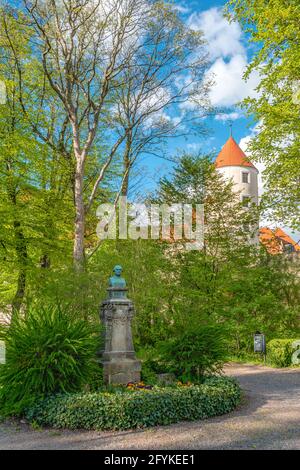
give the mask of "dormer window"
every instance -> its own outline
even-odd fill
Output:
[[[249,172],[242,172],[242,181],[243,183],[247,183],[248,185],[249,181]]]

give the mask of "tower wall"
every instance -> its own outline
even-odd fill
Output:
[[[244,197],[250,197],[252,202],[258,205],[259,200],[258,193],[258,171],[256,168],[247,166],[224,166],[222,167],[218,167],[217,170],[227,181],[232,180],[234,185],[233,190],[240,194],[240,199],[242,203]],[[253,229],[253,233],[250,242],[251,244],[258,245],[259,243],[259,222],[258,220]],[[243,182],[243,173],[248,173],[248,182]]]
[[[222,167],[218,167],[217,170],[220,174],[221,173],[226,180],[232,180],[234,184],[233,190],[240,193],[241,201],[243,196],[251,197],[252,202],[258,203],[258,172],[255,168],[246,166],[224,166]],[[243,183],[243,173],[248,173],[248,183]]]

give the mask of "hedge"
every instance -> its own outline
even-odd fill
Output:
[[[268,342],[267,347],[268,359],[274,366],[279,367],[289,367],[292,363],[292,355],[296,349],[291,346],[298,339],[274,339]],[[298,340],[299,342],[299,337]]]
[[[38,402],[26,411],[25,416],[29,421],[41,426],[50,426],[56,428],[103,430],[124,430],[132,428],[140,428],[159,425],[166,425],[183,420],[197,420],[227,413],[234,409],[240,401],[240,387],[234,379],[223,377],[212,377],[206,379],[204,383],[199,385],[167,387],[162,388],[156,387],[151,390],[64,394],[54,395]]]

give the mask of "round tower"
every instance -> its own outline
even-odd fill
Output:
[[[240,194],[241,201],[246,201],[258,203],[258,170],[250,161],[236,142],[232,136],[231,136],[224,145],[215,162],[215,165],[218,171],[228,180],[232,180],[233,184],[234,184],[233,189]]]
[[[231,180],[233,184],[233,190],[238,193],[241,201],[247,206],[252,203],[258,204],[259,200],[258,191],[258,176],[259,172],[255,166],[250,161],[231,135],[223,147],[215,162],[216,170],[227,180]],[[257,245],[259,244],[259,220],[256,225],[251,227],[245,227],[246,230],[251,232],[250,243]]]

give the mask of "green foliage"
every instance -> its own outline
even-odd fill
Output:
[[[141,379],[142,381],[147,384],[153,385],[157,384],[158,380],[157,378],[157,374],[155,370],[155,363],[151,362],[144,362],[143,364],[142,362]]]
[[[71,260],[73,220],[74,215],[70,182],[73,169],[72,159],[61,155],[60,150],[48,145],[50,141],[54,144],[59,138],[59,123],[63,119],[61,107],[57,102],[53,103],[49,88],[43,79],[40,62],[31,56],[29,47],[32,33],[24,24],[20,16],[21,24],[6,6],[1,6],[0,47],[1,53],[8,51],[0,65],[0,80],[5,82],[7,90],[7,102],[0,106],[0,172],[1,176],[0,195],[0,230],[1,234],[0,249],[1,270],[0,275],[0,306],[4,311],[10,304],[19,309],[26,294],[28,285],[32,282],[32,273],[39,271],[41,278],[45,267],[57,267]],[[41,135],[49,135],[46,139],[38,138],[31,125],[34,121],[39,122]],[[25,117],[20,100],[20,87],[28,112]],[[16,58],[21,68],[18,73],[13,64]],[[9,52],[10,45],[16,53],[14,60]],[[11,35],[11,43],[6,36],[5,31],[9,31]],[[45,105],[44,111],[39,105],[43,100]],[[33,86],[24,86],[27,79]],[[50,107],[52,111],[49,116]]]
[[[166,308],[169,304],[173,296],[172,287],[173,282],[172,277],[173,266],[165,255],[165,248],[163,244],[152,240],[109,240],[104,242],[98,251],[90,261],[88,266],[90,282],[98,286],[98,290],[94,290],[94,299],[99,299],[99,303],[107,295],[106,291],[108,280],[112,267],[116,264],[121,264],[124,269],[124,276],[129,288],[129,297],[134,301],[135,309],[135,315],[133,321],[133,334],[136,350],[155,345],[157,341],[165,338],[168,333],[170,318]]]
[[[99,329],[93,324],[77,318],[63,311],[58,307],[32,307],[27,311],[25,316],[21,314],[15,316],[11,326],[1,327],[0,338],[6,342],[6,364],[1,368],[0,379],[0,404],[1,414],[20,414],[24,408],[39,397],[43,397],[50,393],[80,391],[83,385],[88,383],[93,376],[95,370],[98,366],[95,361],[96,353],[99,346]]]
[[[103,369],[102,365],[99,363],[94,367],[93,367],[89,375],[89,378],[86,384],[85,384],[88,391],[94,392],[99,390],[104,387],[103,376]]]
[[[179,253],[178,260],[179,281],[176,285],[177,294],[173,300],[173,316],[179,328],[183,330],[188,328],[190,321],[196,325],[207,322],[226,325],[227,332],[226,336],[228,349],[231,354],[250,353],[253,349],[253,333],[258,330],[263,331],[268,340],[278,337],[288,337],[300,333],[299,315],[300,311],[299,302],[299,279],[286,259],[281,256],[270,256],[263,249],[257,252],[248,247],[241,247],[234,252],[227,252],[227,257],[211,256],[204,252]]]
[[[206,231],[206,241],[204,250],[187,252],[180,243],[172,245],[147,240],[106,242],[90,262],[90,269],[100,270],[98,277],[102,286],[106,281],[107,265],[119,262],[123,265],[130,290],[130,296],[136,305],[136,315],[134,319],[134,339],[137,350],[144,362],[145,374],[150,377],[157,373],[168,372],[158,360],[157,344],[189,329],[192,323],[195,332],[204,324],[226,325],[226,335],[227,349],[230,354],[250,353],[253,349],[253,333],[258,330],[263,331],[268,339],[293,336],[300,333],[300,288],[299,279],[289,261],[283,256],[270,256],[265,249],[256,249],[240,237],[239,224],[245,216],[244,210],[232,195],[231,186],[223,182],[216,173],[208,157],[185,155],[179,162],[171,179],[161,181],[155,200],[168,203],[176,202],[178,195],[188,203],[205,203]],[[152,348],[152,354],[146,354],[146,348]]]
[[[155,199],[162,203],[169,203],[181,201],[184,197],[184,201],[191,204],[196,202],[201,203],[205,202],[206,193],[212,177],[216,183],[219,178],[217,173],[214,170],[212,163],[212,156],[208,155],[199,156],[188,153],[184,153],[179,156],[179,161],[173,171],[171,178],[164,177],[160,179]]]
[[[267,343],[267,357],[270,362],[277,367],[289,367],[292,363],[292,355],[295,350],[292,346],[293,342],[297,339],[273,339]]]
[[[32,270],[28,279],[28,283],[26,299],[30,304],[37,299],[48,305],[54,305],[58,304],[78,318],[95,321],[99,319],[99,306],[106,294],[105,290],[107,282],[107,276],[102,278],[99,272],[92,269],[81,272],[75,272],[72,265],[67,265],[60,269],[46,269],[40,272],[40,269]]]
[[[265,163],[263,204],[266,209],[270,209],[280,224],[284,221],[295,229],[299,229],[299,200],[300,196],[299,173],[300,134],[299,121],[300,104],[299,95],[300,85],[299,78],[300,56],[299,47],[300,25],[300,6],[298,0],[229,0],[228,5],[228,12],[231,19],[239,22],[242,28],[248,35],[249,41],[253,43],[253,56],[244,79],[254,72],[260,76],[257,96],[245,99],[243,105],[249,116],[254,117],[255,121],[259,123],[257,130],[249,145],[249,150],[254,160]]]
[[[208,155],[183,153],[179,158],[177,165],[174,169],[171,178],[161,178],[154,200],[163,203],[171,204],[180,202],[191,204],[203,204],[205,221],[205,252],[209,254],[226,256],[226,252],[234,251],[239,247],[244,245],[249,235],[244,230],[244,225],[257,226],[257,208],[253,206],[245,209],[233,189],[232,182],[227,182],[217,171],[212,162],[214,155]]]
[[[156,388],[149,390],[110,393],[106,392],[87,394],[61,394],[49,397],[34,404],[26,413],[27,419],[43,426],[51,426],[57,428],[109,430],[119,430],[169,424],[184,420],[196,420],[227,413],[236,407],[240,399],[240,389],[237,383],[231,379],[225,378],[207,378],[204,384],[185,387],[174,387]]]
[[[160,359],[160,355],[158,347],[148,347],[143,349],[139,349],[138,353],[138,357],[142,363],[141,378],[143,382],[150,385],[154,385],[158,383],[158,374],[167,373],[168,371],[166,364],[162,363]]]
[[[217,325],[202,325],[195,328],[189,328],[179,332],[170,339],[161,344],[161,360],[166,366],[168,371],[173,373],[179,378],[183,380],[201,380],[205,374],[217,373],[221,371],[226,358],[226,349],[224,333],[224,328]]]

